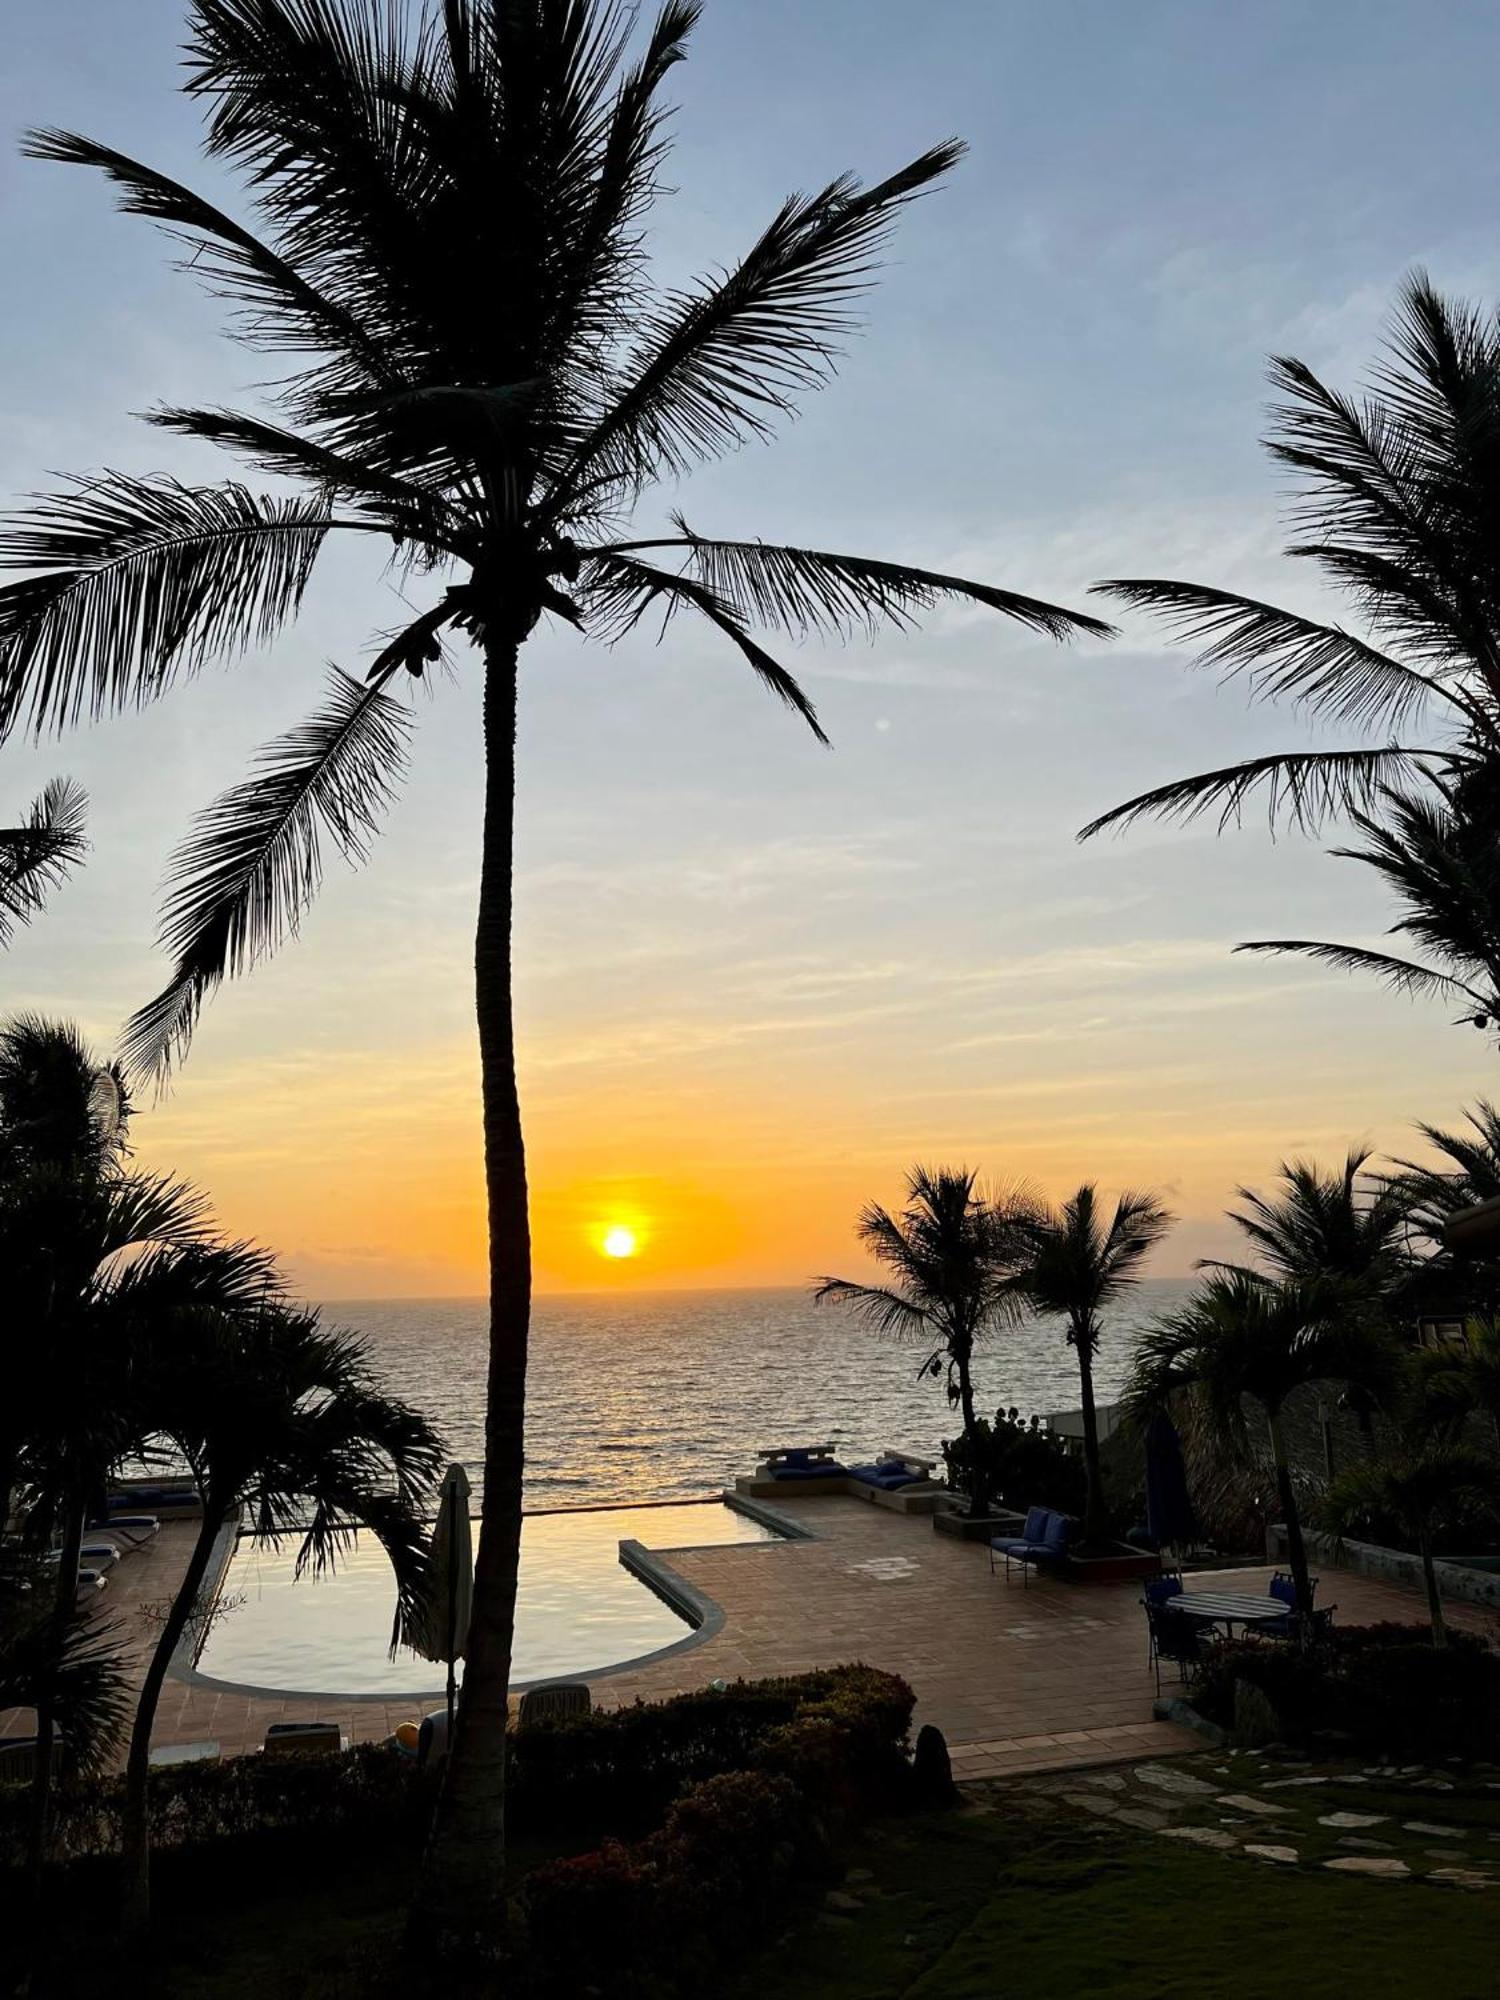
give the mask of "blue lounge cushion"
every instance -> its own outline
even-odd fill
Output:
[[[873,1463],[849,1468],[849,1476],[865,1484],[876,1486],[884,1485],[888,1468],[880,1464]]]
[[[1028,1510],[1022,1534],[1022,1540],[1040,1544],[1044,1536],[1049,1510],[1035,1505]]]
[[[1063,1552],[1066,1548],[1069,1536],[1069,1524],[1067,1518],[1061,1514],[1053,1513],[1049,1515],[1043,1540],[1046,1547],[1051,1551]]]
[[[794,1481],[847,1476],[847,1468],[835,1460],[829,1459],[809,1463],[795,1464],[782,1464],[772,1468],[771,1479],[782,1481]]]

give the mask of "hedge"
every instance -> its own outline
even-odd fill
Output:
[[[612,1838],[594,1852],[551,1863],[531,1872],[522,1886],[528,1933],[527,1971],[533,1991],[554,2000],[593,1992],[616,2000],[706,1993],[705,1973],[784,1922],[790,1885],[825,1868],[831,1830],[839,1820],[905,1801],[912,1781],[904,1752],[914,1699],[908,1685],[892,1676],[857,1666],[780,1681],[739,1684],[716,1697],[745,1729],[743,1743],[753,1768],[710,1777],[677,1800],[659,1831],[630,1847]],[[753,1725],[780,1711],[785,1716],[757,1733]],[[681,1717],[663,1724],[664,1737],[680,1724]]]
[[[1244,1680],[1265,1694],[1287,1739],[1302,1745],[1320,1739],[1396,1756],[1488,1758],[1500,1752],[1500,1656],[1475,1635],[1450,1630],[1446,1648],[1434,1648],[1429,1626],[1383,1624],[1333,1629],[1327,1643],[1310,1652],[1249,1639],[1213,1648],[1194,1699],[1203,1712],[1228,1728],[1234,1721],[1234,1682]]]
[[[511,1735],[506,1818],[519,1834],[634,1835],[659,1826],[672,1801],[711,1776],[756,1765],[801,1775],[831,1804],[850,1809],[898,1779],[914,1698],[906,1683],[870,1668],[851,1666],[694,1692],[659,1702],[539,1722]],[[342,1755],[247,1757],[169,1767],[151,1774],[152,1841],[159,1850],[190,1849],[299,1831],[361,1841],[420,1840],[433,1802],[436,1777],[379,1744],[363,1744]],[[68,1862],[119,1851],[123,1779],[111,1777],[63,1784],[56,1793],[54,1854]],[[27,1837],[29,1786],[0,1788],[0,1868],[18,1866]]]

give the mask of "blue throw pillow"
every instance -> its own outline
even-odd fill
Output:
[[[1033,1507],[1028,1510],[1021,1538],[1028,1542],[1040,1543],[1044,1536],[1049,1515],[1047,1509],[1040,1507]]]

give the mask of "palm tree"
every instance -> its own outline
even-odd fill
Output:
[[[1393,1516],[1404,1524],[1422,1562],[1434,1647],[1445,1647],[1447,1636],[1434,1550],[1435,1533],[1468,1510],[1492,1513],[1500,1496],[1500,1468],[1493,1457],[1464,1442],[1465,1427],[1476,1408],[1494,1408],[1497,1374],[1493,1340],[1471,1349],[1412,1350],[1403,1360],[1386,1403],[1388,1434],[1377,1456],[1342,1473],[1325,1498],[1324,1517],[1335,1533],[1366,1532],[1371,1524]]]
[[[43,905],[47,891],[61,881],[86,851],[85,827],[87,811],[87,795],[69,780],[55,779],[44,788],[19,826],[0,829],[0,948],[9,943],[16,928],[26,924]]]
[[[255,231],[157,170],[69,132],[35,134],[33,155],[102,169],[123,203],[189,245],[192,269],[239,308],[238,333],[290,366],[272,419],[221,410],[160,409],[153,420],[294,483],[290,496],[109,474],[59,490],[0,536],[0,558],[29,572],[0,596],[6,727],[47,727],[153,698],[205,660],[268,639],[295,614],[320,550],[334,533],[374,539],[429,601],[382,646],[362,681],[338,672],[311,721],[268,746],[253,776],[209,806],[173,862],[162,936],[175,961],[168,985],[129,1025],[124,1046],[136,1071],[160,1073],[183,1052],[205,998],[284,938],[315,889],[325,841],[359,859],[403,764],[411,717],[392,689],[429,676],[454,638],[473,645],[482,671],[486,786],[475,953],[492,1305],[483,1524],[465,1689],[431,1856],[428,1903],[484,1931],[502,1921],[503,1761],[518,1544],[530,1272],[525,1156],[516,1086],[510,966],[517,675],[523,646],[544,615],[602,641],[623,639],[650,613],[698,615],[821,737],[812,704],[752,627],[806,638],[906,626],[939,600],[969,599],[1054,638],[1107,627],[1034,599],[936,571],[820,550],[701,535],[675,516],[671,534],[629,535],[626,524],[647,491],[744,442],[761,438],[829,373],[892,223],[960,154],[946,142],[869,188],[848,176],[786,201],[745,254],[720,274],[669,290],[652,289],[642,235],[665,155],[661,83],[684,54],[699,0],[669,0],[632,56],[629,15],[601,1],[196,0],[190,10],[188,91],[208,108],[207,152],[243,180]]]
[[[1358,1293],[1342,1282],[1325,1278],[1270,1278],[1241,1268],[1209,1272],[1183,1309],[1158,1321],[1139,1336],[1127,1400],[1140,1413],[1162,1406],[1176,1389],[1192,1388],[1201,1396],[1210,1422],[1226,1442],[1242,1446],[1246,1433],[1244,1402],[1258,1404],[1265,1422],[1299,1605],[1310,1606],[1311,1591],[1298,1504],[1285,1442],[1283,1411],[1289,1395],[1307,1385],[1329,1381],[1352,1382],[1374,1390],[1387,1379],[1390,1363],[1385,1343],[1360,1319]]]
[[[362,1343],[322,1328],[316,1312],[292,1310],[278,1303],[235,1314],[213,1311],[183,1317],[153,1352],[145,1397],[155,1432],[177,1449],[202,1496],[202,1517],[193,1549],[147,1665],[130,1737],[123,1818],[124,1914],[127,1931],[141,1931],[149,1919],[149,1750],[159,1695],[173,1654],[195,1615],[215,1545],[226,1528],[248,1514],[251,1535],[260,1543],[298,1541],[297,1572],[330,1570],[358,1528],[373,1531],[390,1558],[398,1589],[398,1634],[418,1606],[426,1567],[423,1515],[441,1459],[441,1442],[420,1414],[380,1391]]]
[[[1351,1147],[1340,1170],[1328,1173],[1307,1160],[1281,1163],[1278,1192],[1269,1196],[1243,1184],[1235,1190],[1243,1207],[1229,1212],[1229,1218],[1250,1242],[1261,1263],[1280,1279],[1311,1279],[1321,1275],[1348,1280],[1368,1289],[1372,1298],[1383,1298],[1408,1278],[1412,1264],[1406,1241],[1411,1205],[1405,1188],[1388,1178],[1376,1178],[1369,1173],[1370,1150]],[[1215,1260],[1205,1260],[1208,1268],[1231,1268]]]
[[[1422,1122],[1415,1128],[1438,1157],[1436,1162],[1397,1159],[1395,1182],[1408,1204],[1414,1223],[1432,1242],[1441,1243],[1445,1223],[1460,1210],[1500,1196],[1500,1109],[1482,1098],[1465,1115],[1467,1129],[1452,1131]]]
[[[1028,1198],[985,1196],[972,1170],[914,1167],[907,1177],[905,1206],[896,1216],[874,1202],[860,1212],[855,1233],[870,1255],[893,1275],[891,1285],[873,1285],[826,1275],[815,1282],[814,1301],[842,1303],[879,1333],[933,1344],[919,1367],[919,1375],[945,1375],[950,1401],[959,1404],[971,1464],[970,1513],[982,1517],[988,1504],[986,1456],[979,1447],[971,1368],[976,1344],[1000,1328],[1017,1322],[1021,1311],[1020,1278],[1027,1248],[1018,1222]]]
[[[1409,940],[1416,956],[1293,937],[1244,943],[1239,950],[1300,954],[1458,1005],[1461,1020],[1488,1031],[1500,1024],[1500,551],[1492,527],[1500,502],[1500,319],[1478,307],[1443,298],[1419,272],[1405,286],[1373,391],[1360,401],[1330,389],[1298,359],[1275,359],[1270,378],[1283,396],[1267,446],[1301,485],[1289,555],[1312,562],[1358,612],[1368,637],[1223,589],[1175,580],[1128,578],[1099,586],[1106,594],[1157,613],[1174,633],[1199,648],[1199,661],[1243,680],[1255,698],[1283,698],[1315,717],[1363,728],[1374,741],[1346,749],[1305,749],[1251,759],[1159,786],[1087,825],[1081,837],[1142,818],[1216,816],[1221,831],[1257,796],[1278,821],[1313,833],[1329,820],[1345,820],[1361,838],[1334,853],[1373,866],[1398,899],[1393,933]]]
[[[1138,1282],[1140,1266],[1168,1232],[1175,1218],[1152,1192],[1123,1192],[1107,1220],[1095,1184],[1085,1183],[1059,1207],[1043,1206],[1027,1219],[1028,1257],[1023,1283],[1028,1300],[1039,1313],[1063,1318],[1079,1367],[1086,1477],[1085,1538],[1092,1543],[1103,1539],[1106,1525],[1092,1367],[1101,1336],[1103,1312]]]
[[[23,1017],[0,1030],[0,1266],[6,1280],[6,1397],[0,1422],[0,1485],[6,1505],[17,1488],[26,1499],[25,1536],[32,1544],[61,1540],[49,1638],[54,1657],[62,1658],[73,1619],[80,1545],[88,1515],[100,1506],[111,1467],[136,1450],[152,1427],[140,1398],[143,1358],[178,1315],[242,1309],[264,1297],[275,1271],[262,1251],[215,1242],[205,1199],[183,1181],[130,1169],[123,1153],[128,1108],[110,1076],[71,1028]],[[50,1809],[55,1716],[50,1698],[39,1702],[30,1868],[38,1875],[44,1862]]]

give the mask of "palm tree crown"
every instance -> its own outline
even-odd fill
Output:
[[[1154,611],[1210,665],[1245,681],[1255,698],[1284,698],[1316,718],[1355,726],[1377,740],[1357,747],[1266,755],[1163,785],[1117,807],[1085,828],[1082,837],[1141,818],[1217,816],[1221,831],[1257,796],[1278,820],[1313,832],[1330,819],[1344,819],[1360,838],[1334,853],[1372,866],[1394,893],[1400,915],[1392,927],[1417,956],[1305,939],[1260,940],[1238,949],[1301,954],[1460,1006],[1463,1019],[1486,1029],[1500,1019],[1500,549],[1492,526],[1500,511],[1500,318],[1442,295],[1418,272],[1403,290],[1385,361],[1363,401],[1330,389],[1300,360],[1277,358],[1271,379],[1282,395],[1268,449],[1302,486],[1287,554],[1313,564],[1354,606],[1368,637],[1217,587],[1171,580],[1130,578],[1099,586],[1122,601]]]
[[[88,801],[82,789],[64,778],[51,781],[32,804],[20,826],[0,828],[0,947],[8,943],[17,928],[26,924],[41,908],[48,890],[57,885],[83,856],[88,844],[84,834]]]
[[[453,636],[520,644],[544,614],[608,642],[632,632],[648,612],[696,614],[718,631],[769,689],[822,735],[811,703],[751,628],[802,637],[904,625],[944,596],[969,598],[1054,637],[1105,626],[1026,596],[913,566],[697,533],[675,516],[672,533],[629,539],[620,531],[646,488],[772,429],[801,393],[826,381],[893,218],[960,157],[946,142],[869,188],[848,176],[787,200],[756,242],[721,274],[666,291],[651,284],[640,224],[657,195],[666,134],[657,94],[697,21],[698,0],[670,0],[633,58],[626,10],[565,0],[394,7],[377,0],[198,0],[191,13],[188,89],[207,107],[207,151],[245,178],[259,234],[147,165],[70,132],[34,133],[33,155],[102,169],[128,211],[148,216],[189,249],[192,270],[235,306],[240,337],[295,366],[276,393],[277,421],[221,409],[158,408],[151,420],[294,483],[292,498],[108,473],[57,490],[0,533],[0,561],[32,573],[0,592],[0,735],[25,723],[39,731],[153,699],[208,658],[267,640],[294,614],[329,534],[375,536],[431,601],[382,646],[363,681],[337,671],[309,722],[268,746],[253,777],[209,806],[174,863],[161,935],[175,962],[169,986],[130,1025],[126,1053],[145,1072],[182,1053],[206,994],[285,936],[316,886],[325,842],[358,859],[402,769],[411,716],[392,690],[429,674]]]

